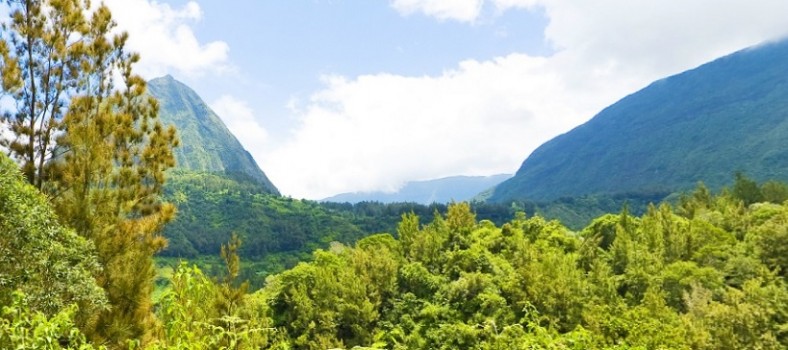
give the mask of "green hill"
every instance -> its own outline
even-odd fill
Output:
[[[665,193],[688,190],[701,180],[714,190],[729,183],[733,173],[740,171],[757,180],[775,179],[788,180],[788,61],[788,41],[781,41],[743,50],[688,71],[656,82],[608,107],[586,123],[540,146],[525,161],[514,177],[496,187],[488,200],[494,202],[508,202],[514,200],[550,201],[558,198],[588,195],[609,195],[627,193]]]
[[[331,241],[351,242],[363,235],[362,231],[342,217],[322,207],[316,202],[271,195],[254,183],[240,181],[216,174],[187,172],[174,172],[168,180],[164,195],[178,206],[178,216],[174,222],[165,227],[165,234],[171,242],[164,255],[179,256],[218,255],[220,245],[227,242],[234,231],[244,240],[243,251],[245,256],[261,257],[268,254],[282,252],[307,252],[327,244]]]
[[[227,128],[221,120],[195,92],[187,86],[168,75],[164,77],[154,79],[148,82],[149,93],[160,101],[160,118],[166,124],[174,124],[178,130],[181,143],[175,151],[178,170],[201,172],[223,173],[235,178],[249,178],[261,185],[270,193],[279,194],[276,188],[257,164],[250,154]]]

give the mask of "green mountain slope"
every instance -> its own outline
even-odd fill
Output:
[[[328,249],[332,241],[348,244],[371,234],[379,232],[395,232],[403,213],[415,213],[431,221],[434,213],[447,210],[445,205],[426,206],[413,203],[385,204],[377,203],[341,204],[292,199],[267,193],[258,185],[250,181],[240,181],[220,174],[187,172],[177,170],[169,174],[165,190],[165,198],[177,206],[178,213],[174,221],[165,226],[163,234],[168,240],[168,247],[158,255],[162,261],[171,261],[186,258],[196,262],[216,277],[222,274],[219,254],[221,245],[228,242],[233,233],[237,234],[243,242],[239,252],[244,261],[243,278],[249,280],[254,287],[262,286],[266,276],[294,266],[300,261],[308,260],[315,249]],[[479,209],[479,217],[500,222],[511,219],[514,215],[504,206],[483,204]]]
[[[234,177],[249,178],[261,185],[270,193],[279,194],[276,188],[250,155],[220,119],[192,89],[169,76],[154,79],[148,82],[149,93],[160,101],[160,118],[166,124],[174,124],[178,130],[181,143],[175,152],[178,170],[201,172],[223,173]]]
[[[529,156],[513,178],[497,186],[488,200],[494,202],[507,202],[513,200],[549,201],[557,198],[604,194],[675,192],[690,189],[701,180],[714,190],[729,182],[734,172],[742,171],[756,180],[775,179],[788,180],[788,40],[743,50],[686,72],[656,82],[608,107],[586,123],[542,145]]]
[[[218,174],[175,171],[171,175],[165,188],[165,196],[178,206],[178,215],[175,221],[166,226],[164,232],[170,243],[162,255],[192,257],[205,254],[216,255],[221,245],[227,242],[234,231],[244,240],[242,250],[245,256],[261,257],[268,254],[286,252],[292,253],[307,252],[325,245],[332,241],[350,242],[362,236],[363,232],[343,218],[321,207],[315,202],[296,200],[267,193],[258,185],[250,181],[240,181]]]
[[[446,204],[423,205],[416,203],[390,203],[366,202],[354,204],[344,203],[323,203],[272,195],[251,181],[241,181],[217,174],[191,172],[176,170],[169,175],[165,189],[165,198],[177,206],[178,212],[175,220],[164,228],[164,233],[169,241],[169,246],[161,255],[177,257],[193,257],[218,254],[221,245],[227,242],[234,231],[244,240],[241,250],[244,256],[255,259],[281,253],[293,255],[306,254],[317,248],[326,248],[331,241],[350,243],[369,234],[381,232],[395,232],[397,224],[405,213],[414,213],[431,220],[435,212],[446,210]],[[481,219],[488,219],[500,224],[515,216],[512,207],[479,203],[474,208]]]

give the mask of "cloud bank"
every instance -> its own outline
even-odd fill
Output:
[[[559,68],[549,59],[514,54],[488,62],[466,61],[439,76],[409,77],[382,74],[362,76],[351,80],[337,76],[325,77],[326,89],[315,94],[300,113],[301,125],[288,143],[268,156],[266,165],[278,185],[293,195],[319,198],[343,191],[395,190],[406,180],[419,180],[456,175],[485,175],[509,172],[522,161],[526,150],[535,148],[548,135],[553,135],[574,125],[579,117],[598,108],[598,103],[588,98],[573,105],[565,104],[562,98],[568,94],[579,95],[582,91],[569,91],[582,87],[566,85],[555,71]]]
[[[436,76],[401,76],[382,73],[355,77],[324,76],[324,88],[299,105],[296,112],[300,122],[288,141],[273,151],[254,154],[281,192],[297,197],[318,198],[349,191],[394,190],[407,181],[458,175],[485,175],[514,171],[531,151],[547,140],[587,120],[604,107],[655,80],[693,67],[720,56],[763,41],[785,36],[788,31],[782,14],[788,13],[788,2],[763,0],[744,3],[736,1],[666,1],[645,3],[622,0],[578,1],[536,0],[440,1],[422,0],[395,0],[389,4],[403,15],[418,12],[440,20],[475,21],[483,14],[526,9],[542,12],[550,20],[544,35],[557,52],[549,57],[536,57],[515,53],[487,61],[467,60]],[[494,7],[495,11],[481,11],[483,6]]]
[[[206,43],[199,42],[190,26],[200,21],[202,17],[202,10],[196,2],[191,1],[178,8],[174,8],[167,4],[146,0],[103,0],[112,11],[113,17],[121,29],[129,32],[130,36],[127,45],[130,50],[140,53],[142,58],[139,64],[135,67],[138,73],[149,79],[169,73],[193,77],[208,73],[220,73],[231,68],[228,62],[229,47],[225,42],[217,41]]]

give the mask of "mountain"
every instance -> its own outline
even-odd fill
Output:
[[[526,159],[514,177],[500,184],[493,190],[489,200],[493,202],[506,202],[514,200],[548,201],[563,197],[633,193],[653,193],[682,191],[692,188],[700,181],[715,190],[730,182],[734,173],[740,171],[759,181],[770,179],[788,180],[788,40],[761,45],[740,51],[685,72],[656,82],[608,107],[586,123],[543,144]]]
[[[325,202],[351,203],[368,202],[394,203],[399,202],[413,202],[427,205],[433,203],[447,203],[453,201],[464,201],[469,200],[481,191],[492,187],[511,177],[510,173],[488,176],[457,176],[425,181],[415,181],[409,182],[397,192],[390,193],[377,191],[373,192],[344,193],[321,200]]]
[[[148,81],[148,89],[151,95],[160,101],[160,117],[163,123],[175,125],[179,133],[180,145],[175,151],[178,170],[200,172],[222,173],[233,177],[252,181],[262,186],[270,193],[279,194],[277,189],[257,164],[251,155],[239,142],[222,121],[192,89],[168,75]]]

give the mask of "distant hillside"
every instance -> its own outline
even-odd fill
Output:
[[[542,145],[527,158],[513,178],[502,183],[493,190],[489,200],[493,202],[507,202],[513,200],[548,201],[563,197],[603,194],[675,192],[692,188],[701,180],[714,190],[729,182],[734,172],[742,171],[756,180],[775,179],[788,180],[788,40],[743,50],[686,72],[656,82],[608,107],[586,123]]]
[[[393,203],[398,202],[411,202],[423,204],[456,202],[469,200],[482,191],[498,184],[512,176],[508,174],[487,176],[457,176],[425,181],[417,181],[409,182],[398,191],[393,193],[379,192],[361,192],[341,194],[327,198],[321,201],[328,202],[350,203],[369,202]]]
[[[157,98],[160,103],[160,117],[165,124],[174,124],[178,130],[180,139],[180,145],[175,151],[177,163],[177,169],[186,171],[223,173],[236,178],[247,178],[263,186],[269,193],[280,194],[249,153],[228,129],[222,121],[192,89],[168,75],[164,77],[154,79],[147,83],[150,94]]]
[[[341,203],[322,203],[279,196],[263,192],[261,187],[248,181],[239,181],[219,174],[188,172],[177,170],[170,173],[165,188],[165,199],[178,206],[178,213],[174,221],[166,225],[163,232],[169,243],[167,248],[158,256],[175,260],[185,258],[200,262],[217,258],[221,245],[227,243],[234,232],[243,241],[240,251],[243,260],[250,265],[245,268],[243,278],[250,280],[253,286],[261,287],[266,276],[294,266],[300,261],[307,260],[314,249],[328,249],[332,241],[349,244],[373,233],[385,232],[396,233],[397,225],[405,213],[415,213],[428,222],[434,219],[434,213],[446,211],[446,204],[421,205],[414,203],[383,204],[366,202],[357,204]],[[513,206],[478,203],[474,210],[480,220],[487,219],[499,224],[515,217]],[[204,269],[212,264],[203,264]]]
[[[203,254],[217,254],[221,244],[226,243],[233,232],[239,235],[244,241],[242,250],[245,256],[261,257],[268,254],[286,252],[308,252],[332,241],[351,242],[365,234],[346,219],[323,208],[316,202],[297,200],[265,193],[260,186],[249,182],[240,181],[216,174],[174,171],[171,175],[165,188],[165,197],[178,206],[178,214],[176,220],[165,227],[164,233],[171,243],[161,255],[191,257]]]

